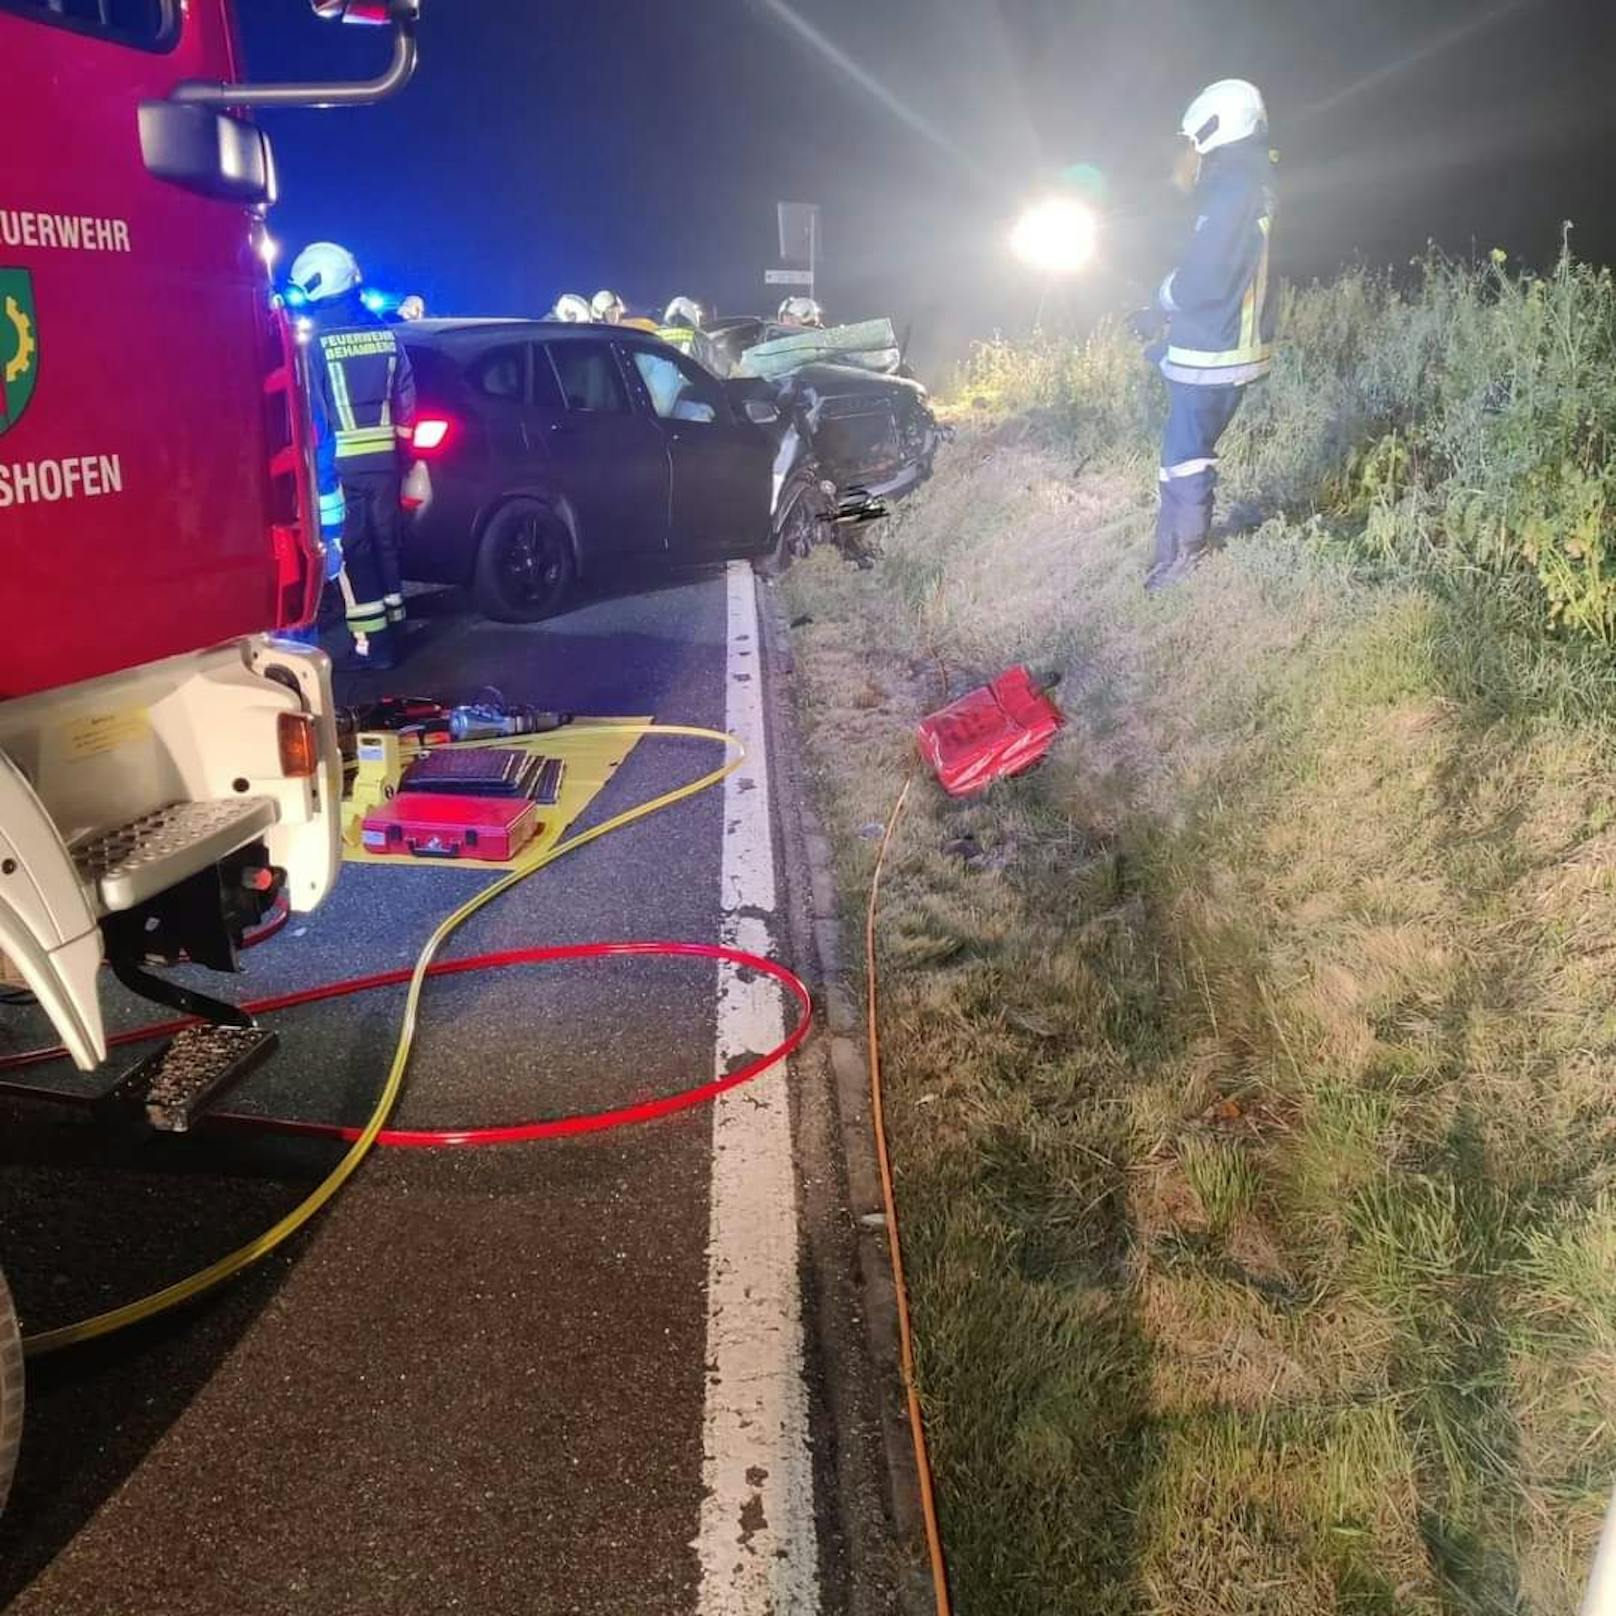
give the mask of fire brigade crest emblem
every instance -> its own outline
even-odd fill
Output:
[[[32,277],[27,270],[0,267],[0,436],[17,422],[25,411],[33,395],[39,369],[39,347]]]

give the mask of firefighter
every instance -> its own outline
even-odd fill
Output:
[[[1211,533],[1219,439],[1237,411],[1246,387],[1266,375],[1271,365],[1277,298],[1269,270],[1274,200],[1265,106],[1259,89],[1247,81],[1230,78],[1210,85],[1189,104],[1180,128],[1189,144],[1179,182],[1196,197],[1196,221],[1178,266],[1163,280],[1157,295],[1158,315],[1166,318],[1165,346],[1155,349],[1170,394],[1159,473],[1160,503],[1154,553],[1144,586],[1152,591],[1185,576],[1205,552]]]
[[[383,671],[395,665],[405,612],[400,565],[400,496],[406,445],[415,417],[415,387],[409,359],[394,330],[365,306],[360,296],[361,272],[351,253],[334,243],[320,242],[307,247],[292,264],[291,279],[307,299],[314,325],[309,350],[315,391],[333,426],[336,465],[345,505],[340,583],[356,666]]]
[[[619,295],[609,289],[600,289],[590,301],[591,318],[595,323],[621,324],[627,312],[627,306]]]
[[[567,323],[589,323],[592,318],[590,303],[579,293],[563,293],[557,299],[547,318],[551,320]]]
[[[720,371],[720,363],[715,344],[701,329],[706,315],[700,304],[685,295],[671,299],[664,312],[662,323],[653,329],[660,339],[679,349],[716,374]]]
[[[784,298],[777,311],[777,321],[780,325],[796,328],[823,329],[825,323],[823,310],[814,298],[801,295]]]

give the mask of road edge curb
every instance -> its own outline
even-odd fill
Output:
[[[901,1381],[897,1297],[890,1261],[870,1103],[870,1081],[862,1001],[844,957],[845,922],[835,870],[833,849],[815,803],[791,686],[796,670],[790,629],[776,590],[760,580],[759,605],[773,698],[766,703],[770,726],[785,744],[770,750],[793,761],[795,823],[786,832],[801,851],[808,877],[808,928],[816,994],[823,1012],[824,1039],[818,1043],[830,1078],[857,1256],[857,1286],[863,1300],[865,1350],[873,1370],[879,1404],[883,1478],[888,1519],[902,1557],[896,1581],[900,1616],[932,1616],[934,1603],[926,1573],[925,1537],[919,1478]]]

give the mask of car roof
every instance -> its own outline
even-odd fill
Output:
[[[424,319],[406,324],[400,332],[406,340],[422,338],[438,339],[450,342],[511,334],[542,335],[545,340],[585,340],[609,335],[613,340],[640,340],[654,344],[660,341],[655,335],[635,327],[556,321],[514,316],[510,317],[469,317]]]

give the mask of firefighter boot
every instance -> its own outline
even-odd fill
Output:
[[[1162,480],[1161,491],[1152,561],[1144,579],[1144,587],[1147,592],[1154,592],[1167,583],[1177,557],[1177,537],[1175,525],[1175,510],[1169,494],[1170,482]]]
[[[339,664],[343,672],[387,672],[396,668],[399,662],[398,631],[391,625],[354,636],[352,647]]]
[[[1216,475],[1209,469],[1195,474],[1165,479],[1161,484],[1161,508],[1159,513],[1155,559],[1145,581],[1146,592],[1154,592],[1184,579],[1208,550],[1211,529]]]

